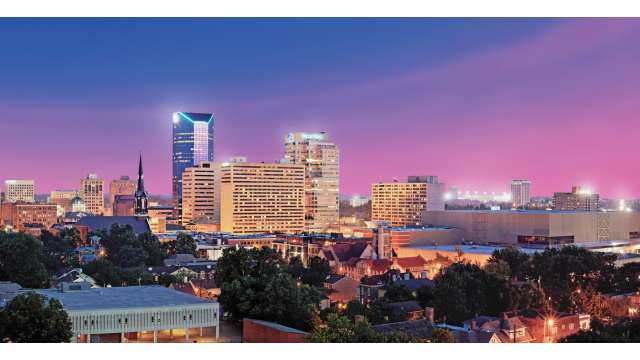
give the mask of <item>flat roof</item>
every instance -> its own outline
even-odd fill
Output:
[[[263,320],[251,319],[247,318],[247,320],[261,325],[275,329],[279,331],[288,333],[307,334],[306,332],[293,328],[277,323]]]
[[[442,251],[455,252],[459,249],[465,253],[476,254],[485,254],[490,255],[496,250],[504,249],[510,247],[507,245],[503,246],[481,245],[420,245],[418,246],[410,246],[407,248],[422,250]],[[544,249],[540,249],[517,247],[520,251],[528,254],[532,254],[544,251]]]
[[[29,290],[45,296],[51,299],[56,299],[60,301],[65,309],[69,311],[102,310],[180,306],[207,304],[215,303],[215,302],[207,300],[168,288],[156,285],[150,286],[138,286],[94,288],[89,289],[63,292],[58,289],[37,289]]]

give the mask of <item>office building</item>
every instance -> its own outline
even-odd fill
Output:
[[[110,181],[109,190],[109,206],[113,207],[115,203],[115,197],[119,195],[126,195],[133,196],[136,190],[136,182],[130,179],[129,176],[122,176],[118,179]]]
[[[58,206],[59,216],[60,214],[64,215],[64,213],[72,211],[72,205],[73,201],[78,195],[78,190],[55,190],[50,193],[49,202]]]
[[[104,180],[97,177],[97,174],[89,174],[86,178],[81,180],[80,185],[80,196],[85,203],[86,211],[93,214],[99,215],[104,212]]]
[[[190,337],[202,336],[203,328],[215,328],[215,340],[219,334],[219,305],[216,301],[207,300],[162,286],[132,286],[92,288],[85,282],[79,283],[62,283],[60,289],[38,289],[32,290],[46,298],[59,300],[71,321],[72,342],[136,342],[142,337],[144,332],[153,332],[152,337],[148,340],[156,342],[161,339],[171,339],[175,336],[172,331],[178,329],[185,342],[190,342]]]
[[[215,186],[219,176],[219,165],[207,161],[199,163],[197,166],[185,169],[182,175],[182,222],[183,226],[198,224],[220,224],[220,203],[219,186]]]
[[[460,230],[458,242],[471,242],[477,244],[498,244],[540,246],[553,246],[571,244],[578,244],[582,246],[601,247],[634,245],[640,248],[640,213],[628,212],[563,211],[548,210],[506,211],[472,210],[450,210],[446,211],[425,211],[423,225],[442,227],[451,227]]]
[[[390,183],[378,183],[372,185],[372,221],[387,221],[392,226],[415,226],[420,224],[423,211],[428,210],[444,210],[444,184],[438,182],[437,177],[433,176],[410,176],[407,183],[394,182]]]
[[[309,133],[298,132],[286,134],[285,139],[285,160],[290,163],[304,165],[305,169],[305,230],[312,232],[325,232],[329,226],[338,222],[339,214],[339,150],[335,143],[330,142],[328,135],[324,132],[316,133]]]
[[[135,214],[136,199],[134,195],[116,195],[113,201],[112,210],[112,216],[134,216]]]
[[[305,169],[303,165],[285,164],[244,163],[222,163],[220,172],[221,226],[221,231],[239,234],[248,233],[275,232],[295,233],[304,231],[305,227],[304,210],[304,195]]]
[[[34,180],[5,180],[5,202],[31,202],[31,203],[35,201]]]
[[[4,226],[9,227],[16,231],[23,232],[25,231],[37,235],[40,229],[48,229],[56,223],[58,218],[57,205],[53,204],[42,204],[22,202],[16,202],[10,203],[8,202],[1,205],[0,213],[0,217]],[[36,230],[34,232],[28,230]]]
[[[173,115],[172,150],[172,190],[174,209],[174,217],[178,219],[181,215],[182,179],[182,175],[185,169],[195,166],[201,162],[206,161],[213,161],[214,143],[213,141],[214,135],[213,129],[215,118],[213,114],[205,113],[198,113],[176,112]]]
[[[553,198],[553,206],[554,210],[567,211],[597,211],[600,207],[600,202],[599,195],[590,191],[574,185],[571,192],[555,192]]]
[[[530,196],[531,182],[528,180],[513,180],[511,183],[512,205],[515,209],[516,208],[522,207],[530,203]]]

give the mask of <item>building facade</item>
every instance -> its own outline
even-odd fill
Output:
[[[279,232],[292,233],[301,232],[305,230],[304,198],[305,169],[303,165],[287,164],[243,163],[229,163],[221,165],[220,176],[220,189],[221,209],[220,214],[222,231],[241,234],[246,233]]]
[[[104,213],[104,180],[97,177],[97,174],[90,174],[85,179],[80,180],[80,196],[85,204],[86,211],[94,214],[99,215]]]
[[[215,182],[219,181],[219,165],[209,161],[199,163],[197,166],[186,168],[182,175],[182,222],[183,226],[199,223],[220,223],[220,203],[219,184],[217,187]]]
[[[12,227],[16,231],[22,232],[32,228],[43,229],[48,229],[52,226],[57,223],[57,205],[53,204],[41,204],[22,202],[17,202],[13,203],[3,203],[0,210],[3,225]]]
[[[136,189],[136,183],[127,176],[122,176],[118,179],[110,181],[109,190],[109,206],[113,207],[115,203],[115,197],[119,195],[126,195],[133,196]]]
[[[15,202],[34,202],[35,197],[34,182],[33,180],[5,180],[5,201],[10,203]]]
[[[593,193],[587,190],[582,189],[580,186],[573,186],[571,192],[555,192],[553,198],[553,204],[554,210],[567,211],[596,211],[600,209],[600,203],[599,194]]]
[[[213,114],[205,113],[198,113],[176,112],[173,115],[172,148],[172,192],[175,210],[174,217],[178,219],[181,215],[182,179],[182,175],[185,170],[198,164],[203,161],[213,161],[214,145],[214,126],[215,118]]]
[[[312,133],[297,132],[286,134],[285,139],[285,160],[293,164],[300,164],[305,166],[305,226],[307,231],[314,232],[325,232],[329,226],[338,222],[339,216],[339,177],[340,171],[339,150],[336,144],[330,142],[328,135],[324,132]]]
[[[72,211],[72,205],[73,201],[78,195],[78,190],[55,190],[50,193],[49,202],[58,206],[59,215],[64,215],[64,213]]]
[[[512,204],[513,207],[516,208],[522,207],[530,203],[530,197],[531,181],[527,180],[514,180],[511,182]]]
[[[415,226],[420,224],[422,213],[426,210],[432,211],[439,210],[444,210],[444,184],[438,182],[437,177],[430,176],[426,177],[420,177],[415,176],[409,177],[409,181],[405,183],[396,182],[372,184],[372,221],[387,221],[392,226]]]

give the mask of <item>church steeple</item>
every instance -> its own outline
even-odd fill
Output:
[[[136,202],[135,209],[135,216],[147,216],[148,212],[148,196],[145,190],[144,185],[144,178],[142,160],[142,155],[140,152],[139,164],[137,189],[135,193],[135,198]]]

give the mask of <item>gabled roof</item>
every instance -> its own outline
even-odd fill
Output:
[[[416,301],[402,301],[404,302],[399,302],[389,303],[388,305],[390,310],[395,313],[407,313],[421,311],[424,309],[419,305],[420,304]]]
[[[424,278],[416,278],[418,279],[413,279],[403,280],[403,279],[394,281],[394,284],[403,285],[408,289],[411,291],[416,291],[420,288],[424,286],[433,287],[435,286],[435,281]]]
[[[420,339],[430,339],[434,328],[432,323],[426,319],[419,319],[421,320],[406,321],[393,323],[374,325],[372,326],[373,330],[379,333],[386,333],[401,332],[413,337]]]
[[[357,242],[346,242],[333,244],[330,248],[340,262],[345,262],[353,258],[360,258],[362,254],[366,249],[370,245],[362,240]]]
[[[152,232],[146,218],[142,217],[128,216],[86,216],[79,219],[77,223],[79,225],[87,226],[91,231],[101,230],[105,230],[107,231],[111,229],[112,225],[116,224],[123,225],[130,225],[135,233],[139,235],[148,232]]]
[[[328,275],[324,282],[330,284],[334,284],[346,277],[345,275],[333,274],[329,274],[331,275]]]
[[[419,256],[409,257],[395,258],[393,263],[400,267],[405,268],[409,268],[422,267],[428,264],[428,263],[423,257],[418,255]]]

